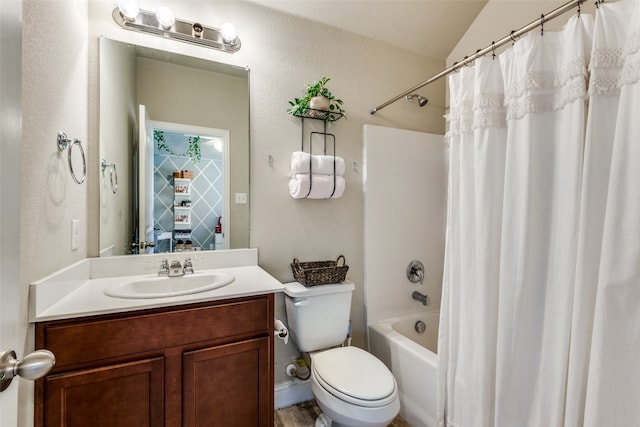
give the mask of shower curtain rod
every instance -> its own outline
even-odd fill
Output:
[[[466,57],[461,61],[456,63],[399,95],[390,99],[371,110],[370,114],[374,114],[381,109],[389,105],[419,89],[447,75],[472,62],[490,52],[494,52],[496,48],[504,45],[509,42],[515,42],[515,39],[520,36],[569,11],[575,7],[580,7],[584,0],[572,0],[546,14],[542,14],[540,18],[518,29],[513,31],[508,35],[484,48],[479,50],[475,54]],[[600,3],[604,0],[597,0],[596,4]]]

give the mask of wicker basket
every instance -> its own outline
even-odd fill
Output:
[[[297,281],[306,286],[334,283],[340,283],[344,281],[349,267],[346,263],[345,257],[341,254],[336,261],[325,261],[301,262],[296,258],[294,258],[291,267],[293,274]],[[341,265],[338,265],[341,259],[342,261]]]

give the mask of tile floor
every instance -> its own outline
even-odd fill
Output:
[[[275,411],[275,427],[315,427],[315,419],[321,412],[314,400],[310,400],[285,408]],[[398,415],[388,427],[411,427]]]

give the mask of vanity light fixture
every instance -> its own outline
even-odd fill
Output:
[[[165,6],[162,6],[157,9],[156,14],[156,18],[161,28],[167,30],[171,29],[175,22],[176,21],[175,16],[172,10]]]
[[[139,12],[139,8],[135,0],[120,0],[118,6],[119,11],[122,15],[124,19],[130,21],[134,21]]]
[[[224,42],[230,45],[234,45],[238,42],[237,35],[236,27],[232,24],[227,22],[222,25],[220,29],[220,33],[222,38]]]
[[[231,23],[224,23],[221,28],[209,27],[196,22],[191,22],[176,18],[170,8],[160,7],[154,12],[139,9],[135,0],[119,0],[118,7],[114,8],[112,15],[115,22],[125,29],[135,31],[147,33],[162,37],[203,46],[230,53],[236,52],[242,47],[235,28]]]

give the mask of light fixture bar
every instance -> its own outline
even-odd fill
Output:
[[[114,21],[127,30],[142,32],[152,34],[158,36],[198,45],[230,53],[234,53],[238,51],[241,45],[240,40],[236,37],[232,42],[224,42],[220,29],[176,18],[174,23],[169,29],[163,29],[158,22],[155,12],[147,11],[140,9],[138,15],[132,20],[126,19],[121,13],[118,7],[115,7],[112,14]]]

